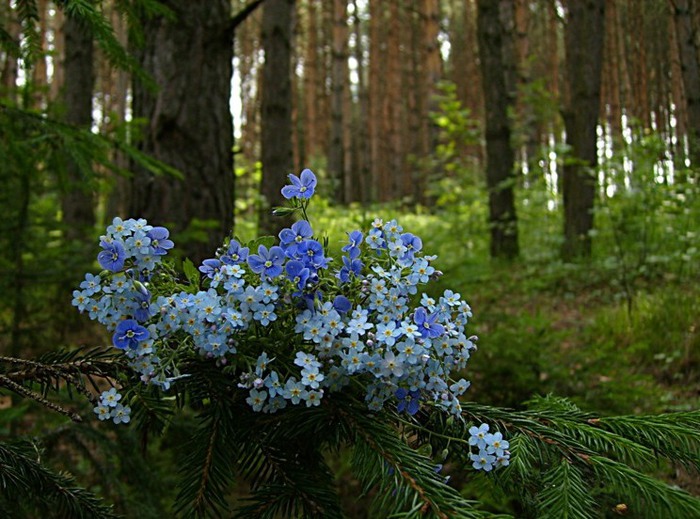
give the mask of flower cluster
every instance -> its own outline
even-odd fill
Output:
[[[215,257],[205,260],[199,268],[201,283],[185,284],[159,261],[173,246],[166,228],[149,226],[145,220],[114,220],[101,240],[98,262],[104,270],[98,277],[89,273],[74,294],[73,304],[113,332],[113,346],[124,351],[143,380],[166,389],[181,375],[174,352],[188,351],[237,375],[240,389],[247,391],[247,401],[255,411],[275,412],[289,405],[317,406],[332,393],[359,387],[370,410],[380,410],[387,402],[395,404],[398,412],[417,413],[422,406],[438,407],[459,417],[461,411],[459,397],[469,388],[469,381],[452,376],[465,368],[475,344],[465,331],[472,311],[458,293],[448,290],[433,298],[420,288],[440,274],[431,264],[436,257],[423,254],[422,240],[393,221],[374,220],[369,230],[353,230],[342,248],[341,262],[333,261],[306,217],[306,209],[316,187],[316,176],[308,169],[299,176],[290,175],[290,184],[281,190],[294,211],[305,217],[279,233],[279,241],[260,240],[246,245],[231,238]]]
[[[104,421],[111,418],[115,424],[124,423],[129,423],[131,409],[129,406],[125,406],[119,403],[122,397],[120,393],[117,392],[116,388],[111,388],[110,390],[102,392],[98,405],[94,407],[94,411],[100,420]]]
[[[473,467],[478,470],[490,471],[495,468],[504,467],[509,465],[510,452],[508,450],[509,446],[509,442],[503,439],[502,432],[489,433],[489,424],[482,424],[478,427],[474,426],[469,429],[470,436],[468,441],[469,445],[477,448],[478,452],[469,454]]]

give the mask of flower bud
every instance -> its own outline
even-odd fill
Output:
[[[133,280],[133,285],[142,295],[146,296],[150,295],[146,287],[142,282],[138,280]]]

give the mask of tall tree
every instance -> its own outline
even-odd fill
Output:
[[[62,89],[65,119],[68,124],[86,129],[90,128],[92,121],[92,107],[94,78],[93,55],[93,39],[91,29],[86,26],[84,21],[69,15],[65,17],[63,29],[65,56],[63,63],[64,81]],[[86,177],[85,167],[80,165],[67,154],[65,175],[61,202],[64,228],[68,238],[86,240],[94,223],[94,202],[91,179]]]
[[[210,222],[214,228],[207,232],[207,240],[189,244],[184,251],[198,261],[211,255],[229,231],[233,222],[234,181],[233,174],[233,124],[229,106],[233,55],[231,5],[229,0],[215,0],[208,2],[193,2],[189,0],[163,0],[163,4],[172,11],[172,16],[159,15],[144,21],[144,44],[136,52],[141,67],[156,81],[157,90],[136,81],[133,88],[133,116],[144,119],[142,150],[180,171],[184,176],[182,180],[171,177],[158,176],[135,166],[129,213],[150,219],[155,224],[170,224],[176,232],[191,227],[193,220]]]
[[[514,199],[514,155],[510,141],[511,131],[508,116],[509,94],[506,87],[503,36],[503,27],[501,22],[499,5],[503,0],[496,2],[489,0],[477,0],[477,27],[482,76],[484,85],[486,149],[487,157],[486,178],[489,197],[489,222],[491,230],[490,252],[492,257],[510,259],[515,258],[519,253],[517,221]]]
[[[291,53],[294,0],[267,0],[263,10],[262,39],[265,58],[263,69],[263,80],[261,106],[262,172],[261,191],[264,201],[261,208],[259,224],[261,232],[268,234],[276,234],[286,223],[282,219],[272,217],[270,208],[283,202],[280,192],[282,187],[287,183],[287,175],[291,172],[292,162],[292,120],[291,116],[292,104],[291,81]]]
[[[333,28],[331,82],[331,133],[328,154],[328,168],[330,176],[337,182],[336,199],[345,202],[349,202],[351,197],[350,180],[347,175],[348,160],[347,151],[348,144],[347,121],[350,115],[346,101],[348,90],[348,37],[347,0],[333,0]]]
[[[698,28],[693,16],[694,0],[669,0],[672,8],[681,67],[681,74],[684,88],[688,123],[691,160],[695,165],[700,161],[700,50],[698,46]]]
[[[566,141],[571,151],[563,169],[564,239],[562,254],[565,259],[590,256],[591,250],[590,232],[594,224],[594,208],[596,177],[595,172],[597,161],[597,127],[599,116],[602,64],[604,40],[605,0],[572,0],[567,3],[567,18],[565,34],[566,60],[566,78],[569,97],[563,115],[566,131]]]
[[[367,72],[364,41],[365,34],[358,0],[352,0],[353,40],[354,45],[353,54],[357,67],[356,72],[357,106],[353,123],[352,141],[354,174],[353,178],[351,200],[366,202],[371,198],[371,173],[370,168],[371,164],[368,119],[369,121],[369,90],[367,86]]]

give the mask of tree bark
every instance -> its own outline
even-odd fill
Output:
[[[348,36],[347,13],[347,0],[333,0],[333,33],[331,81],[331,133],[328,154],[328,168],[329,176],[334,179],[336,190],[336,200],[346,203],[350,198],[349,180],[346,174],[346,136],[345,127],[349,114],[345,100],[348,87],[348,62],[347,48]]]
[[[170,176],[157,176],[136,166],[129,212],[136,217],[145,217],[155,225],[170,225],[174,235],[188,228],[197,229],[196,223],[207,222],[207,237],[201,241],[184,244],[180,248],[196,262],[211,256],[230,230],[233,222],[234,192],[233,161],[233,124],[229,106],[232,71],[233,48],[230,1],[194,2],[187,0],[169,0],[162,2],[175,14],[173,19],[158,16],[144,22],[145,44],[137,52],[138,63],[157,82],[158,90],[154,91],[138,81],[133,86],[133,117],[147,120],[140,149],[182,172],[184,179],[179,180]]]
[[[681,71],[686,101],[691,162],[696,166],[700,161],[700,52],[696,43],[696,37],[697,29],[694,25],[692,14],[692,6],[693,0],[669,0],[672,6],[681,66]]]
[[[564,236],[562,254],[565,260],[590,256],[591,252],[590,232],[594,224],[594,206],[596,179],[595,170],[597,162],[597,127],[599,116],[602,63],[603,52],[605,0],[570,0],[567,5],[568,11],[565,35],[567,80],[569,92],[569,103],[563,113],[566,131],[566,141],[572,151],[563,168]]]
[[[514,155],[510,140],[511,131],[507,112],[509,99],[504,72],[503,53],[503,30],[499,15],[499,3],[491,0],[478,0],[477,27],[482,76],[484,85],[485,115],[485,126],[487,157],[486,177],[489,194],[489,222],[491,230],[490,252],[493,258],[513,259],[519,254],[517,223],[513,192],[514,176]]]
[[[263,78],[261,108],[262,170],[261,192],[264,201],[262,205],[259,222],[261,233],[276,235],[280,229],[289,224],[288,220],[271,216],[271,208],[283,204],[284,200],[280,191],[287,182],[287,176],[291,171],[292,164],[291,87],[291,74],[290,67],[294,0],[267,0],[263,10],[262,39],[265,58],[263,69]]]
[[[353,186],[351,198],[353,201],[368,202],[371,198],[371,160],[369,136],[369,92],[367,86],[367,81],[365,50],[363,43],[364,34],[359,2],[356,0],[352,0],[353,12],[354,55],[357,65],[357,110],[353,125],[355,129],[352,135],[353,160],[354,166]]]
[[[66,15],[63,29],[65,56],[63,64],[64,82],[62,90],[66,124],[89,130],[92,123],[92,100],[94,81],[93,52],[93,40],[91,31],[80,21]],[[67,239],[86,242],[94,225],[94,198],[92,190],[92,178],[84,171],[70,157],[66,155],[66,170],[61,201],[62,218]]]

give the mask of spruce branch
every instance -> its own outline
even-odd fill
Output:
[[[590,495],[591,491],[580,468],[565,459],[561,459],[557,464],[543,476],[543,490],[538,494],[539,508],[538,517],[542,519],[595,519],[598,515],[598,510]]]
[[[443,479],[435,472],[435,466],[433,462],[410,447],[399,437],[397,431],[380,418],[375,418],[357,410],[339,406],[337,412],[354,434],[353,440],[355,455],[353,462],[357,476],[364,482],[366,492],[378,484],[380,493],[376,499],[378,507],[383,511],[391,511],[396,514],[405,513],[406,509],[414,510],[417,516],[433,516],[443,519],[460,517],[467,518],[478,518],[488,515],[473,508],[474,503],[464,499],[453,489],[444,483]],[[389,468],[394,474],[393,478],[387,477]],[[387,483],[393,480],[393,485]]]
[[[37,402],[43,406],[51,410],[66,416],[75,422],[82,422],[82,417],[76,413],[68,410],[48,400],[41,395],[29,389],[24,386],[13,381],[5,375],[0,375],[0,386],[8,389],[23,397],[28,398]]]
[[[115,516],[110,507],[105,505],[94,494],[75,486],[72,478],[65,474],[55,473],[38,462],[36,446],[28,442],[8,443],[0,443],[0,485],[8,496],[16,496],[43,511],[43,516],[81,518],[114,518]]]
[[[596,478],[609,484],[610,491],[627,503],[631,504],[635,516],[655,518],[660,517],[700,517],[700,499],[695,497],[680,489],[672,487],[666,483],[638,471],[622,463],[600,456],[593,456],[591,462]]]
[[[226,492],[233,479],[233,455],[235,451],[227,441],[228,432],[236,429],[228,407],[230,402],[222,400],[215,400],[203,411],[198,429],[188,444],[188,451],[181,463],[180,471],[181,477],[180,490],[176,499],[175,507],[176,511],[186,517],[201,517],[210,516],[221,517],[228,508],[226,500]]]

